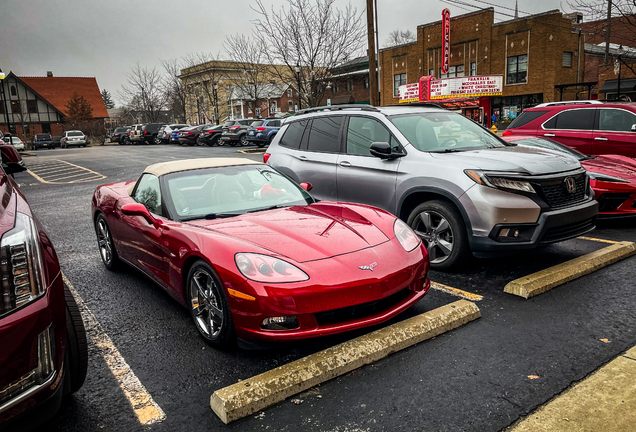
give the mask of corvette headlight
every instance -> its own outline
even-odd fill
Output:
[[[420,244],[421,240],[409,226],[400,219],[396,219],[394,223],[394,233],[396,237],[404,249],[408,252],[410,252],[416,248]]]
[[[238,269],[245,277],[256,282],[269,283],[282,283],[299,282],[308,280],[309,276],[297,267],[284,260],[274,257],[265,255],[250,253],[239,253],[235,255],[235,262]]]
[[[588,171],[589,178],[592,180],[604,182],[621,183],[631,183],[627,180],[616,177],[604,174],[597,173],[591,172]]]
[[[515,180],[489,175],[480,171],[472,170],[465,170],[464,172],[474,181],[479,184],[498,189],[505,189],[523,191],[521,192],[537,193],[528,181]]]
[[[15,225],[13,229],[5,233],[0,241],[0,275],[1,279],[0,290],[0,316],[10,312],[41,297],[46,292],[42,282],[43,270],[43,262],[38,237],[38,231],[32,218],[22,213],[16,213]]]

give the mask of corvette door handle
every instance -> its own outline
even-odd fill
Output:
[[[303,161],[308,161],[307,157],[305,156],[299,156],[299,159]]]
[[[345,167],[351,167],[351,163],[347,161],[343,161],[339,163],[340,166]]]
[[[609,138],[601,137],[598,137],[594,138],[595,140],[602,141],[607,141],[608,139]]]
[[[556,135],[554,134],[547,133],[545,134],[544,135],[544,136],[549,137],[553,137]]]

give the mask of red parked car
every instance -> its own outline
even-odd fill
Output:
[[[636,216],[636,159],[618,155],[586,156],[557,142],[542,138],[523,136],[505,136],[504,140],[521,145],[544,148],[568,154],[579,160],[580,164],[586,169],[590,178],[590,184],[595,193],[595,197],[599,204],[599,217],[613,217]]]
[[[115,269],[122,261],[143,272],[189,310],[199,334],[211,345],[222,348],[237,340],[257,342],[289,341],[332,334],[384,322],[415,304],[429,289],[427,252],[420,240],[406,224],[387,212],[365,205],[317,201],[306,192],[312,187],[307,183],[301,187],[271,167],[247,159],[211,158],[169,162],[149,166],[137,181],[114,183],[98,187],[93,196],[92,209],[101,257],[107,269]]]
[[[579,101],[557,102],[542,104],[532,108],[526,109],[513,121],[503,133],[504,136],[520,135],[545,137],[575,149],[584,154],[589,155],[614,154],[632,157],[636,157],[636,103],[614,102],[593,101]]]
[[[85,380],[88,358],[86,334],[80,313],[72,295],[64,286],[57,256],[48,236],[36,218],[12,177],[8,175],[26,169],[4,148],[9,146],[2,146],[2,169],[0,173],[0,194],[4,197],[0,205],[0,270],[2,278],[0,289],[0,385],[0,430],[28,430],[51,418],[59,408],[63,397],[78,390]]]

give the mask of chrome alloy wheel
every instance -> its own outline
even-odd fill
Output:
[[[191,277],[189,283],[189,295],[195,323],[200,332],[208,339],[217,339],[223,330],[224,321],[223,304],[220,297],[219,288],[211,275],[205,269],[199,268]]]
[[[103,218],[99,218],[97,229],[98,243],[102,259],[106,265],[110,265],[113,260],[113,245],[111,235],[108,227],[105,220]]]
[[[429,255],[429,259],[432,264],[436,264],[441,263],[448,259],[453,250],[454,244],[454,235],[451,226],[445,217],[439,213],[434,211],[424,211],[417,216],[412,226],[417,235],[422,239],[426,246]]]

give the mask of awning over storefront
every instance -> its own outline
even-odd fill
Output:
[[[636,91],[636,79],[632,78],[628,79],[620,79],[620,92],[631,92]],[[613,93],[618,92],[618,79],[613,79],[611,80],[607,80],[604,84],[599,90],[599,93]]]

